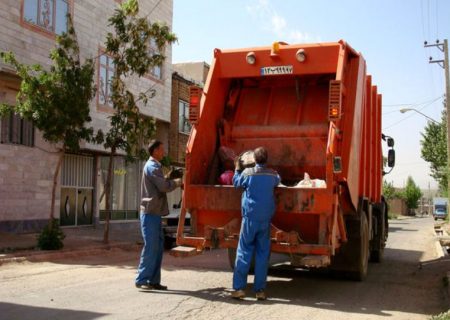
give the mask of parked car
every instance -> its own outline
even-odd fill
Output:
[[[436,208],[433,214],[433,216],[435,220],[440,219],[446,219],[447,215],[447,213],[445,209],[443,208]]]

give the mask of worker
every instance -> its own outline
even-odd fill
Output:
[[[140,217],[141,231],[144,242],[144,246],[142,250],[138,270],[138,274],[135,281],[135,287],[146,290],[167,290],[167,286],[161,285],[161,268],[164,244],[164,236],[161,221],[162,217],[169,214],[167,198],[166,193],[171,191],[181,186],[183,180],[179,179],[170,180],[164,177],[162,170],[162,166],[160,162],[164,156],[164,146],[162,142],[158,140],[152,140],[148,146],[148,150],[150,157],[144,166],[141,184],[141,194]]]
[[[247,278],[253,255],[255,258],[255,275],[253,288],[256,294],[257,300],[265,300],[266,296],[265,291],[270,252],[270,228],[272,216],[274,215],[275,209],[274,189],[280,182],[280,177],[277,172],[266,167],[268,156],[267,150],[262,147],[258,147],[254,152],[254,159],[256,164],[254,167],[243,169],[239,160],[235,161],[236,170],[233,179],[233,185],[237,188],[243,188],[241,206],[242,220],[233,276],[233,287],[232,298],[238,299],[242,299],[246,296],[244,290],[247,284]]]
[[[231,185],[233,184],[234,168],[234,163],[232,159],[228,159],[224,161],[224,167],[225,171],[221,174],[218,180],[220,185]]]

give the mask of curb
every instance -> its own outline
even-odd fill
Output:
[[[138,250],[142,248],[142,244],[132,243],[117,243],[105,245],[84,247],[79,249],[75,249],[55,251],[45,251],[27,252],[15,254],[6,254],[2,257],[0,254],[0,265],[9,263],[29,261],[35,262],[40,261],[57,259],[68,258],[74,258],[84,256],[94,255],[99,254],[106,251],[110,251],[114,249],[118,249],[128,251],[134,250]]]

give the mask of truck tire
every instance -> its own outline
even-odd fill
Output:
[[[367,218],[364,212],[361,216],[361,235],[353,249],[354,249],[353,253],[356,258],[355,261],[356,270],[349,272],[349,278],[358,281],[362,281],[366,278],[368,269],[369,253],[369,234]]]
[[[386,223],[386,205],[383,200],[379,205],[373,205],[373,215],[376,219],[376,233],[372,240],[371,247],[370,258],[370,262],[380,263],[383,259],[384,249],[386,241],[387,236]]]
[[[348,242],[341,247],[339,252],[332,258],[332,262],[329,268],[333,276],[339,278],[343,278],[351,280],[360,281],[364,280],[367,275],[369,255],[369,234],[367,218],[364,212],[361,212],[361,216],[360,220],[354,220],[346,221],[347,230],[349,231],[349,237]]]

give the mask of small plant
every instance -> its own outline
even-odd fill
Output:
[[[431,320],[450,320],[450,310],[449,309],[448,311],[441,313],[437,315],[432,316],[430,319]]]
[[[38,237],[38,242],[37,246],[42,250],[57,250],[62,249],[64,245],[63,242],[65,235],[61,229],[60,229],[58,221],[55,219],[50,220],[48,225],[46,225]]]
[[[388,219],[390,220],[394,220],[398,219],[398,214],[396,213],[390,212],[389,210],[388,215]]]

